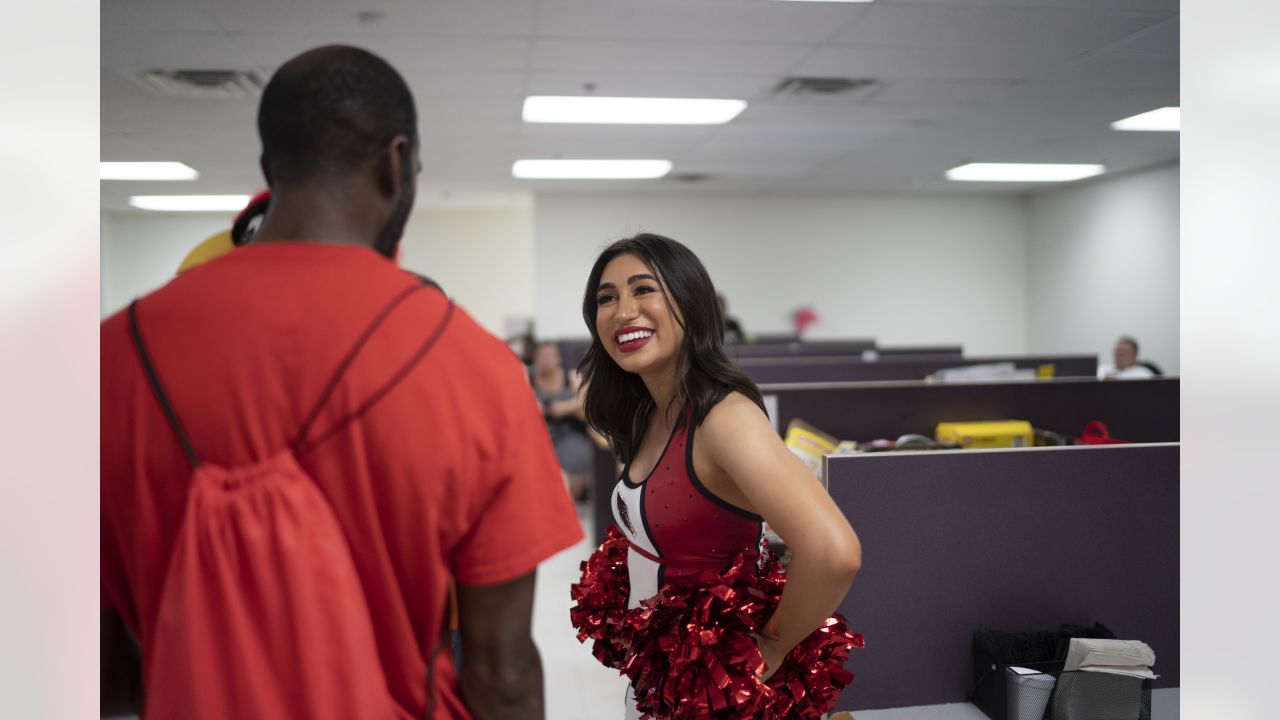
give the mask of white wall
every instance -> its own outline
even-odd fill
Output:
[[[532,207],[515,205],[498,209],[428,209],[415,211],[407,224],[399,261],[405,267],[433,278],[487,329],[501,336],[506,316],[532,317],[534,301]],[[158,288],[172,278],[182,259],[191,249],[214,233],[229,228],[234,215],[222,214],[102,214],[102,317],[125,307],[132,299]]]
[[[594,194],[539,194],[536,215],[537,326],[541,336],[586,336],[580,313],[587,274],[599,251],[611,241],[643,230],[667,235],[689,246],[703,260],[719,290],[727,296],[730,314],[740,319],[747,333],[791,331],[790,311],[802,304],[812,304],[822,320],[810,328],[811,337],[874,337],[883,344],[961,343],[972,354],[1019,353],[1027,351],[1025,199],[1013,196],[965,195],[729,195],[629,196]]]
[[[688,195],[540,194],[535,207],[513,203],[501,208],[417,209],[408,223],[401,256],[403,266],[433,277],[489,330],[503,336],[506,318],[536,315],[539,336],[582,338],[581,303],[587,272],[600,249],[614,239],[644,230],[668,234],[697,251],[748,333],[789,332],[791,309],[812,303],[822,320],[810,329],[813,337],[874,337],[884,344],[962,343],[970,354],[1045,352],[1098,352],[1106,359],[1116,336],[1128,333],[1142,341],[1143,355],[1178,373],[1178,168],[1173,166],[1024,197],[981,195]],[[102,316],[168,281],[189,249],[231,223],[230,214],[102,214]]]
[[[173,278],[181,262],[190,250],[215,233],[230,227],[235,214],[176,213],[172,214],[120,214],[104,213],[102,217],[101,250],[101,314],[104,318],[127,306],[132,300],[161,286]]]
[[[1030,306],[1028,335],[1030,352],[1098,352],[1104,362],[1109,362],[1116,338],[1127,333],[1140,341],[1142,357],[1157,362],[1168,375],[1179,373],[1179,167],[1175,165],[1035,195],[1030,201],[1029,271],[1027,277]]]
[[[416,211],[408,224],[402,243],[400,262],[406,268],[428,276],[436,281],[485,328],[501,337],[505,335],[504,323],[509,316],[532,317],[534,309],[534,283],[533,216],[531,206],[486,209],[433,209]]]

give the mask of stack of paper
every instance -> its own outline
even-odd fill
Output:
[[[1153,679],[1159,677],[1150,670],[1155,661],[1155,654],[1151,647],[1141,641],[1071,638],[1068,651],[1064,671],[1078,670],[1096,672],[1103,672],[1142,678]]]

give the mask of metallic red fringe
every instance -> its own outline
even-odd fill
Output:
[[[837,612],[789,653],[780,667],[764,684],[757,678],[765,666],[752,634],[760,631],[778,603],[787,577],[773,553],[740,552],[723,572],[707,570],[680,586],[664,585],[653,598],[643,601],[640,607],[627,612],[628,582],[626,566],[627,540],[612,526],[604,543],[582,565],[582,580],[570,588],[577,605],[569,611],[580,641],[593,640],[593,653],[598,660],[630,678],[639,707],[646,717],[667,720],[723,720],[742,718],[785,720],[817,717],[832,710],[839,694],[854,678],[843,666],[853,648],[864,647],[863,635],[851,631]]]

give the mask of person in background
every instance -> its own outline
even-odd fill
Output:
[[[507,338],[507,344],[517,356],[528,370],[532,370],[534,362],[534,355],[536,347],[536,338],[534,330],[534,324],[532,320],[526,323],[525,328],[522,332]]]
[[[1138,341],[1130,336],[1123,336],[1117,340],[1113,352],[1114,365],[1101,365],[1098,370],[1098,379],[1142,379],[1155,377],[1156,373],[1149,367],[1138,361],[1139,351]]]
[[[177,273],[179,274],[212,260],[248,243],[266,215],[270,202],[270,189],[255,194],[246,206],[235,218],[231,228],[219,232],[201,242],[186,255],[180,264]]]
[[[582,403],[582,388],[581,377],[576,369],[563,368],[560,350],[555,342],[543,341],[535,344],[533,367],[530,373],[531,384],[541,406],[560,466],[565,473],[571,496],[578,502],[586,501],[594,454],[593,445],[587,434]]]
[[[760,682],[774,674],[797,645],[833,636],[843,621],[831,617],[849,589],[861,564],[861,545],[848,520],[807,467],[784,444],[770,424],[758,387],[724,355],[724,322],[712,282],[701,262],[687,247],[667,237],[645,233],[613,243],[599,255],[588,277],[582,314],[593,340],[582,363],[587,423],[609,441],[624,467],[608,501],[616,522],[606,543],[583,568],[611,554],[608,543],[624,542],[628,594],[625,611],[665,591],[681,597],[682,607],[695,607],[709,570],[723,574],[739,554],[762,560],[757,553],[765,521],[784,539],[792,555],[780,601],[748,646],[763,658]],[[637,694],[652,702],[670,702],[665,692],[635,685],[654,653],[684,656],[684,648],[657,647],[671,636],[704,638],[697,628],[688,629],[681,619],[679,632],[667,627],[638,627],[639,645],[627,649],[626,668],[635,692],[626,697],[626,719],[640,718]],[[595,597],[602,574],[586,572],[573,593]],[[795,668],[797,677],[827,677],[830,667]],[[824,625],[833,632],[825,637],[814,631]],[[670,711],[656,711],[651,715],[663,719]],[[726,638],[738,654],[742,645]]]
[[[734,344],[746,342],[746,337],[741,325],[737,319],[732,317],[727,314],[727,301],[722,293],[717,293],[716,298],[719,305],[721,315],[724,319],[725,327],[724,342],[727,344]]]
[[[148,718],[333,719],[354,717],[531,720],[544,718],[541,661],[530,630],[536,568],[540,562],[583,536],[524,370],[512,353],[433,284],[398,267],[394,261],[414,201],[419,162],[418,123],[412,95],[402,76],[381,58],[357,47],[329,46],[305,52],[282,65],[262,92],[258,116],[262,169],[272,193],[266,218],[247,245],[207,261],[104,321],[101,327],[101,694],[103,715],[137,712],[144,696]],[[464,661],[458,669],[443,637],[452,607],[458,612]],[[343,643],[362,652],[358,658],[332,652]],[[298,534],[277,534],[281,523]],[[321,538],[310,527],[333,529]]]

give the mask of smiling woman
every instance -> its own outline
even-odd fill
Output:
[[[699,259],[679,242],[657,235],[643,234],[611,244],[596,260],[583,298],[583,315],[594,339],[581,364],[587,422],[610,442],[624,467],[609,500],[617,522],[571,592],[578,604],[571,613],[581,639],[594,638],[596,658],[628,675],[627,718],[711,718],[764,718],[817,715],[828,711],[851,676],[841,668],[851,649],[862,642],[833,611],[845,595],[861,563],[861,546],[849,523],[800,460],[788,451],[769,424],[758,388],[728,360],[723,347],[724,321],[712,282]],[[785,576],[761,542],[765,521],[785,540],[794,557]],[[697,645],[697,652],[671,651],[684,644]]]

